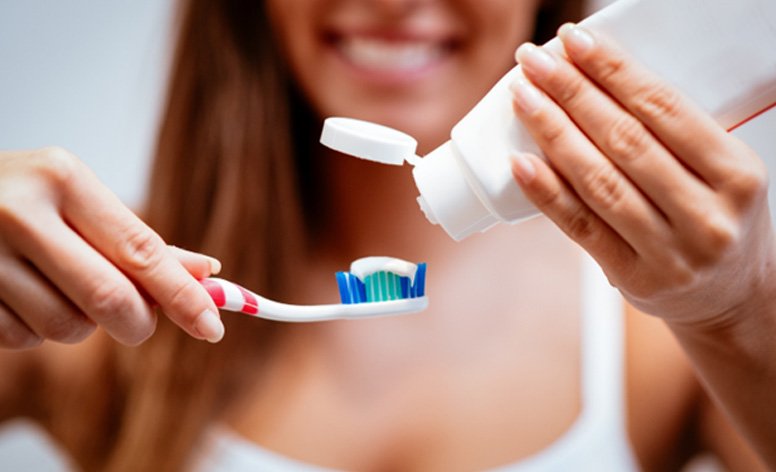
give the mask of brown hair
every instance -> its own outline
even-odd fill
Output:
[[[545,0],[540,7],[537,13],[536,25],[532,41],[537,44],[542,44],[553,38],[556,34],[557,28],[565,22],[572,21],[577,21],[582,18],[585,4],[585,0]]]
[[[201,251],[222,259],[224,275],[272,297],[287,298],[291,274],[283,271],[304,261],[307,241],[315,237],[315,199],[310,197],[314,161],[299,162],[315,150],[304,148],[319,125],[290,84],[290,76],[276,46],[262,0],[183,0],[177,44],[165,113],[158,140],[157,158],[153,167],[146,215],[148,221],[169,243]],[[265,358],[284,326],[238,316],[223,316],[229,334],[221,344],[213,346],[190,338],[160,315],[157,333],[141,347],[132,349],[115,346],[103,371],[104,381],[114,386],[114,400],[99,413],[110,417],[94,435],[103,449],[97,454],[94,447],[82,447],[77,457],[83,467],[117,472],[143,470],[170,471],[183,469],[204,429],[246,387],[246,373],[261,371],[257,362]],[[578,17],[582,2],[553,0],[541,9],[537,40],[547,39],[562,20]]]

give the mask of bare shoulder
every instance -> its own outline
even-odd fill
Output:
[[[46,387],[40,403],[45,410],[43,420],[79,412],[79,405],[90,405],[86,408],[92,409],[96,408],[96,394],[102,394],[102,383],[106,380],[105,371],[113,340],[99,329],[84,342],[74,345],[68,345],[56,343],[48,343],[41,347],[41,369]]]
[[[21,350],[10,350],[0,349],[0,392],[0,422],[17,417],[30,416],[35,408],[34,395],[30,395],[31,391],[34,393],[35,388],[42,373],[41,356],[39,350],[35,349]]]
[[[105,335],[98,331],[87,340],[77,345],[66,345],[46,341],[38,347],[21,351],[0,350],[0,370],[4,373],[0,378],[0,422],[16,417],[25,417],[41,422],[45,419],[52,419],[58,415],[54,404],[61,401],[66,392],[76,390],[83,384],[91,380],[105,351],[106,343]]]
[[[24,403],[24,410],[19,412],[18,416],[26,416],[39,423],[57,438],[66,433],[57,430],[73,422],[70,418],[74,419],[96,407],[95,400],[95,390],[100,391],[100,383],[111,341],[99,328],[93,335],[79,344],[69,345],[46,341],[41,346],[23,353],[27,358],[23,364],[25,371],[19,373],[19,378],[24,379],[26,386],[17,401]]]
[[[43,427],[63,450],[79,464],[89,464],[103,455],[106,446],[102,442],[105,438],[106,426],[115,421],[116,402],[121,402],[121,396],[116,394],[116,383],[115,342],[99,329],[84,342],[74,345],[47,343],[40,348],[42,378],[40,384],[41,390],[36,415],[33,419]]]
[[[677,470],[694,454],[704,451],[714,453],[729,471],[752,471],[767,470],[702,387],[689,360],[665,323],[660,319],[638,312],[634,307],[626,306],[626,379],[629,435],[634,448],[644,470]]]
[[[644,470],[674,470],[696,450],[691,430],[701,397],[702,391],[689,361],[669,329],[662,320],[639,312],[632,307],[626,305],[626,379],[629,437]]]
[[[81,343],[70,345],[51,342],[46,342],[38,348],[39,362],[46,381],[52,386],[65,389],[70,385],[75,386],[79,383],[88,380],[102,363],[108,352],[109,344],[113,341],[99,328],[94,334]]]

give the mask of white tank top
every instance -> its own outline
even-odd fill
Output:
[[[524,459],[492,470],[498,472],[611,471],[623,472],[639,470],[627,436],[624,394],[624,341],[623,307],[618,293],[608,283],[598,266],[586,256],[583,263],[581,356],[582,370],[582,409],[577,419],[563,435],[544,449]],[[224,428],[214,428],[207,436],[206,441],[195,462],[197,472],[227,471],[232,472],[266,471],[299,472],[333,472],[333,470],[294,460],[265,449]]]

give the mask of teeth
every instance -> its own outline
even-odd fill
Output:
[[[391,71],[407,71],[420,69],[436,61],[443,53],[442,47],[438,43],[426,42],[392,42],[362,38],[346,38],[340,44],[340,48],[346,58],[357,66],[367,69]]]

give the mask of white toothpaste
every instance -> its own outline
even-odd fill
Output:
[[[362,281],[368,276],[381,271],[390,272],[400,276],[409,277],[411,282],[414,283],[414,279],[417,269],[417,265],[397,258],[377,256],[362,258],[352,262],[350,269],[350,273],[357,277]]]

